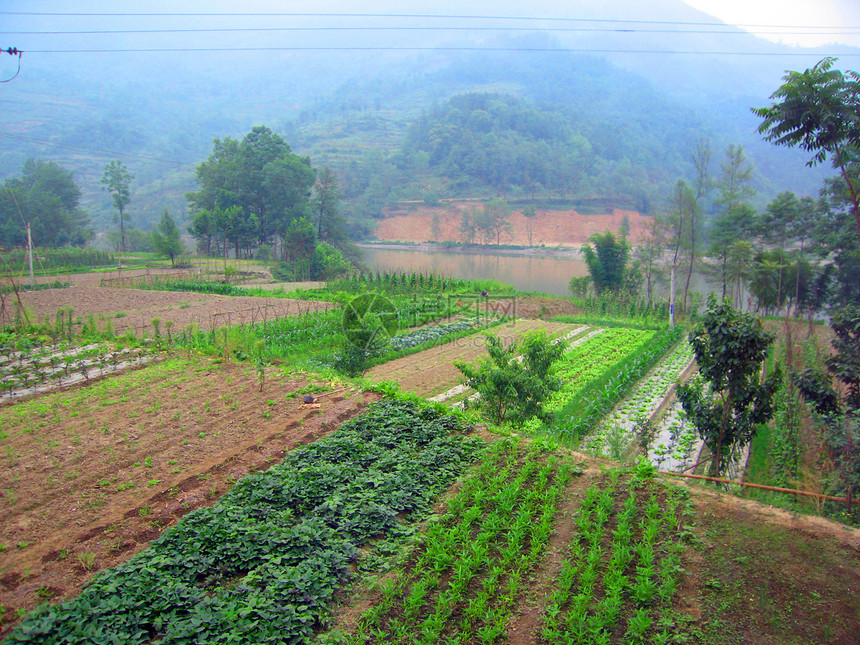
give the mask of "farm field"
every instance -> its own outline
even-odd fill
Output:
[[[176,331],[195,323],[203,330],[229,325],[241,324],[329,309],[334,305],[327,302],[293,300],[280,298],[235,297],[183,292],[153,291],[76,285],[71,287],[21,293],[21,301],[37,322],[43,322],[46,315],[53,318],[60,307],[72,307],[75,316],[85,320],[91,314],[103,328],[109,321],[117,333],[134,330],[137,335],[147,332],[152,336],[152,318],[173,322]]]
[[[530,438],[502,437],[435,409],[373,394],[338,380],[319,382],[312,375],[178,351],[137,370],[0,405],[0,638],[14,629],[23,612],[45,602],[69,601],[24,620],[14,638],[29,642],[208,642],[216,637],[236,642],[399,643],[761,643],[849,643],[860,630],[860,531],[815,518],[798,517],[731,496],[684,486],[655,472],[669,464],[664,455],[687,451],[686,438],[657,434],[647,446],[636,433],[644,420],[675,423],[670,406],[674,382],[692,369],[689,348],[676,332],[540,320],[548,305],[539,298],[524,298],[531,315],[490,329],[507,344],[536,328],[574,341],[554,368],[565,383],[547,404],[556,424],[511,429]],[[406,392],[429,398],[463,382],[453,360],[472,362],[486,354],[478,332],[372,368],[364,375],[372,382],[394,381]],[[340,323],[330,315],[268,325],[267,349],[274,352],[312,336],[330,338]],[[431,323],[399,338],[404,349],[469,327],[469,319]],[[120,292],[146,304],[148,296],[183,298],[168,312],[194,310],[199,294],[91,287],[94,293]],[[635,442],[655,463],[626,466],[570,450],[628,458]],[[226,313],[246,299],[262,313],[269,298],[206,297],[226,301],[220,324],[243,322]],[[305,392],[327,393],[312,405],[301,404]]]
[[[463,374],[452,364],[455,360],[471,362],[486,356],[484,345],[484,337],[479,333],[431,348],[413,355],[393,360],[370,369],[365,375],[370,381],[395,381],[406,391],[425,397],[436,396],[463,381]],[[530,330],[545,329],[551,334],[561,336],[581,326],[576,324],[548,322],[535,319],[520,318],[512,323],[504,323],[490,331],[504,341],[506,346]]]
[[[257,373],[245,366],[193,355],[177,357],[83,387],[47,394],[0,409],[0,545],[0,603],[8,609],[30,609],[43,600],[58,600],[75,594],[97,570],[117,564],[141,549],[184,514],[196,508],[212,504],[235,481],[249,472],[268,466],[296,446],[315,441],[364,407],[376,395],[345,389],[320,400],[317,407],[302,406],[297,391],[310,385],[307,380],[271,370],[260,392]]]

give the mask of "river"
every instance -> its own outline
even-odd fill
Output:
[[[390,272],[394,271],[428,273],[467,280],[484,279],[494,279],[502,283],[514,285],[519,291],[538,292],[562,296],[570,296],[568,285],[571,277],[588,275],[587,268],[583,261],[574,257],[519,254],[503,251],[495,253],[477,252],[469,253],[459,249],[453,250],[434,248],[398,249],[361,244],[364,265],[372,269]]]

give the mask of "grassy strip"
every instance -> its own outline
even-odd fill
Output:
[[[542,638],[549,643],[593,644],[628,643],[673,643],[677,631],[671,617],[671,606],[677,585],[683,547],[680,537],[680,520],[684,510],[685,489],[669,489],[653,480],[654,470],[647,462],[640,462],[627,481],[627,471],[611,470],[603,487],[595,485],[587,490],[576,521],[579,532],[562,567],[557,586],[545,610]]]
[[[584,313],[580,314],[566,314],[555,316],[549,319],[554,322],[584,324],[609,328],[620,327],[634,329],[655,331],[668,329],[668,322],[658,321],[648,317],[632,316],[634,317],[597,315],[590,313]]]
[[[9,637],[8,643],[147,643],[152,642],[191,643],[204,642],[257,643],[304,642],[318,626],[337,586],[349,576],[349,563],[358,556],[358,548],[372,538],[411,534],[415,521],[429,513],[429,501],[450,483],[474,457],[481,442],[458,434],[464,429],[458,418],[402,401],[382,401],[319,442],[291,452],[281,465],[245,478],[212,508],[194,511],[130,561],[99,575],[77,599],[35,611]]]
[[[523,585],[545,551],[560,497],[569,478],[578,471],[572,465],[544,452],[541,443],[535,442],[527,451],[517,442],[509,439],[497,442],[489,448],[484,461],[450,501],[446,514],[428,526],[420,552],[416,554],[409,570],[386,582],[380,602],[363,615],[356,632],[349,637],[350,643],[440,643],[493,642],[504,637],[510,613]]]

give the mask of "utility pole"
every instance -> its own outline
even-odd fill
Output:
[[[30,282],[30,287],[33,288],[34,286],[33,260],[32,249],[32,245],[30,224],[28,221],[27,226],[27,237],[28,255],[28,259]]]
[[[670,291],[670,326],[674,328],[675,322],[675,273],[676,265],[674,261],[671,268]]]

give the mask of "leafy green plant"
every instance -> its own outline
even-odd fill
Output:
[[[480,394],[479,404],[495,422],[512,421],[522,421],[535,416],[541,417],[543,413],[542,404],[560,384],[560,379],[550,375],[550,369],[555,361],[564,353],[565,347],[563,343],[553,343],[544,330],[527,334],[519,344],[515,342],[505,348],[497,336],[486,334],[489,358],[476,367],[455,361],[455,365],[467,378],[466,383]],[[522,358],[518,360],[518,352],[522,352]]]
[[[250,642],[303,642],[319,626],[337,586],[350,576],[350,564],[371,538],[409,534],[409,524],[429,514],[431,498],[448,485],[474,457],[481,441],[463,437],[464,424],[456,417],[403,401],[384,401],[374,405],[327,437],[288,454],[283,463],[240,481],[212,507],[192,511],[137,556],[95,578],[80,597],[33,614],[17,627],[11,637],[21,643],[82,642],[107,638],[124,643],[213,641],[217,639]]]

